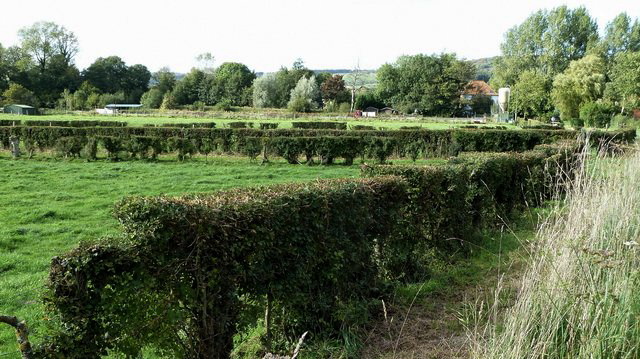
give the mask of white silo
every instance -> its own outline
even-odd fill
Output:
[[[508,107],[510,96],[510,88],[500,88],[498,92],[498,102],[500,109],[500,113],[504,113],[508,111]]]

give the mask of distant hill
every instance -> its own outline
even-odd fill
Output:
[[[494,56],[496,57],[482,58],[469,61],[474,64],[477,69],[476,80],[482,80],[488,82],[493,74],[495,61],[499,56]]]

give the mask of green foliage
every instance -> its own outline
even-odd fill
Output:
[[[159,345],[174,356],[228,357],[240,306],[237,295],[260,298],[272,297],[274,322],[285,324],[271,329],[279,335],[296,338],[301,329],[320,334],[343,325],[351,326],[351,319],[343,314],[366,298],[378,296],[380,286],[374,259],[375,238],[385,238],[397,218],[405,191],[404,181],[382,177],[377,179],[331,181],[222,192],[215,195],[177,199],[163,198],[130,198],[118,204],[115,212],[125,228],[127,240],[81,247],[52,263],[49,304],[56,308],[59,320],[77,323],[45,346],[69,358],[92,358],[108,349],[114,349],[129,355],[137,355],[142,347],[150,344]],[[185,336],[175,336],[176,330],[180,330]],[[241,240],[251,234],[251,241]],[[147,317],[158,319],[149,323]]]
[[[570,9],[565,6],[560,6],[549,11],[541,10],[531,15],[521,24],[510,29],[505,36],[505,40],[501,45],[502,55],[495,60],[495,71],[490,83],[496,88],[515,85],[521,73],[528,71],[536,71],[551,78],[566,70],[570,62],[581,59],[591,47],[595,46],[598,38],[597,24],[590,16],[584,7]]]
[[[403,167],[387,166],[365,167],[364,174],[375,178],[356,180],[340,180],[267,187],[177,198],[165,197],[135,197],[122,200],[114,210],[125,232],[121,237],[79,247],[52,262],[47,300],[61,328],[38,349],[69,358],[94,358],[110,350],[137,357],[143,347],[152,345],[175,357],[228,357],[232,349],[234,334],[244,309],[243,300],[263,306],[267,297],[273,324],[270,329],[274,338],[295,339],[301,331],[311,330],[317,338],[334,336],[340,329],[361,326],[369,315],[375,298],[385,298],[388,280],[407,279],[428,267],[419,253],[430,248],[446,251],[460,249],[461,244],[448,238],[468,239],[472,228],[491,224],[498,214],[505,214],[539,194],[546,195],[545,184],[561,171],[544,172],[549,165],[570,165],[574,149],[549,147],[523,154],[471,154],[445,167]],[[328,137],[317,141],[334,141]]]
[[[605,87],[605,63],[603,59],[595,55],[588,55],[581,59],[571,62],[566,71],[556,76],[553,82],[552,98],[556,106],[560,111],[562,118],[575,118],[579,116],[579,110],[583,103],[595,101],[602,97]]]
[[[58,153],[66,158],[69,157],[80,157],[81,152],[87,143],[87,137],[73,136],[71,137],[61,137],[57,139],[55,147]]]
[[[306,121],[304,122],[292,122],[292,128],[305,129],[328,129],[347,130],[347,124],[343,122],[334,122],[312,121]]]
[[[405,113],[412,113],[416,112],[425,115],[452,116],[460,111],[460,95],[465,85],[474,77],[475,69],[471,63],[457,59],[454,54],[442,54],[438,56],[417,55],[413,56],[403,56],[398,59],[395,64],[385,64],[378,71],[378,91],[382,100]]]
[[[640,52],[623,52],[616,55],[613,59],[613,64],[609,72],[610,81],[607,85],[606,92],[607,97],[620,103],[623,109],[631,109],[640,105],[640,70]],[[640,25],[638,25],[638,35],[640,38]]]
[[[296,86],[291,92],[290,100],[288,103],[289,110],[296,112],[309,112],[318,108],[319,89],[314,76],[309,77],[311,78],[301,77]]]
[[[143,94],[141,98],[141,103],[144,107],[152,109],[158,109],[162,105],[163,99],[163,94],[158,88],[153,88]]]
[[[36,106],[38,103],[37,99],[31,91],[19,84],[11,83],[8,89],[2,93],[2,98],[4,98],[4,104],[8,105],[11,104],[21,104],[25,105]]]
[[[580,108],[580,119],[588,126],[599,128],[604,128],[609,126],[615,111],[615,107],[611,104],[598,102],[589,102],[584,104]]]
[[[511,88],[511,94],[510,107],[515,110],[526,118],[542,118],[552,110],[551,95],[552,79],[537,70],[528,70],[521,73],[516,82]]]

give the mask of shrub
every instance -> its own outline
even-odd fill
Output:
[[[381,177],[374,179],[324,181],[221,192],[214,195],[177,198],[128,198],[117,205],[115,212],[126,231],[126,240],[86,245],[52,261],[48,304],[55,309],[58,316],[67,329],[50,338],[44,347],[66,358],[95,358],[111,349],[136,357],[143,347],[152,344],[172,356],[229,358],[241,306],[239,296],[266,299],[275,323],[283,323],[270,329],[277,334],[289,338],[309,329],[317,338],[331,333],[342,325],[353,325],[344,313],[355,308],[367,308],[365,299],[380,296],[381,289],[374,255],[377,241],[386,238],[397,219],[405,197],[405,182],[396,178]]]
[[[55,147],[58,153],[66,158],[71,156],[72,157],[80,157],[80,154],[87,141],[86,137],[75,136],[70,137],[61,137],[57,139]]]
[[[278,128],[279,124],[280,123],[260,123],[260,129],[263,130],[274,129]]]
[[[611,119],[616,109],[611,104],[596,102],[590,102],[582,105],[580,109],[580,119],[588,126],[600,128],[608,127],[611,123]]]
[[[340,122],[332,122],[310,121],[305,122],[292,122],[292,128],[307,129],[328,129],[347,130],[347,124]]]
[[[107,152],[107,156],[110,160],[115,161],[119,159],[119,153],[124,150],[123,142],[121,138],[108,136],[102,136],[98,137],[99,142],[100,141]]]

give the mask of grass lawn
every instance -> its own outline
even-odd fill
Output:
[[[231,119],[227,118],[203,117],[173,116],[121,115],[115,116],[93,115],[88,114],[78,115],[69,114],[61,115],[28,116],[7,114],[0,114],[0,120],[39,120],[44,121],[69,120],[99,120],[128,122],[130,126],[141,126],[145,124],[176,123],[215,122],[218,128],[224,128],[226,123],[242,121],[253,122],[255,127],[259,127],[258,123],[267,122],[280,122],[279,128],[290,128],[293,121],[327,121],[346,122],[350,125],[364,125],[394,129],[406,126],[418,126],[430,129],[447,129],[470,124],[464,119],[434,118],[421,118],[379,117],[375,119],[333,118],[329,119],[327,117],[311,118],[305,117],[295,120],[290,117],[280,117],[253,119],[248,117],[244,119],[240,117]],[[515,126],[510,124],[502,124],[490,123],[477,125],[490,127],[498,125],[505,126],[510,129],[519,129]]]

